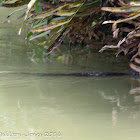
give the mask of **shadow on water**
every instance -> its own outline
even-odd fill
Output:
[[[8,74],[0,74],[0,137],[5,140],[10,139],[18,139],[22,140],[27,139],[44,139],[49,138],[67,140],[119,140],[129,139],[136,140],[140,139],[139,131],[140,127],[140,96],[139,77],[128,76],[118,77],[93,77],[89,78],[75,77],[44,77],[32,75]],[[127,66],[127,60],[121,57],[117,59],[114,56],[107,53],[103,54],[99,54],[88,49],[85,55],[82,50],[75,51],[71,56],[68,52],[64,54],[60,52],[55,56],[55,59],[44,58],[40,57],[34,57],[35,48],[36,46],[28,46],[24,39],[26,31],[21,36],[17,36],[18,28],[19,30],[20,21],[4,25],[0,25],[0,71],[41,72],[54,72],[61,73],[92,71],[115,71],[126,72],[131,70]],[[1,19],[2,20],[14,9],[7,10],[0,7]]]

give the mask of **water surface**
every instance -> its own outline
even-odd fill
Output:
[[[139,77],[131,77],[127,76],[121,77],[93,77],[89,78],[75,77],[46,77],[34,75],[12,74],[0,74],[0,137],[4,140],[20,139],[21,140],[28,139],[39,140],[37,139],[74,140],[136,140],[140,139],[139,131],[140,129],[140,100]],[[117,59],[111,54],[110,56],[108,53],[102,54],[98,54],[91,50],[87,50],[88,53],[84,54],[82,50],[76,53],[71,56],[68,52],[63,55],[60,52],[57,59],[45,59],[43,54],[39,57],[35,56],[37,46],[27,43],[24,39],[27,29],[24,29],[21,36],[16,35],[22,20],[8,24],[0,24],[0,71],[35,72],[46,72],[63,73],[93,71],[130,71],[127,65],[127,60],[121,57]],[[15,9],[10,9],[0,8],[1,21],[5,20],[7,15]]]

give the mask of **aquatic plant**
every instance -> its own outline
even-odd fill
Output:
[[[105,1],[99,0],[43,0],[18,0],[14,2],[7,0],[1,0],[0,2],[2,6],[11,7],[15,7],[23,5],[28,3],[26,10],[23,14],[18,17],[14,19],[3,22],[3,23],[7,23],[18,19],[24,16],[24,20],[18,33],[21,34],[22,29],[25,23],[30,21],[32,29],[27,35],[27,39],[31,41],[38,38],[45,37],[43,42],[40,42],[39,45],[46,47],[46,53],[49,54],[61,44],[64,40],[66,36],[69,36],[69,44],[76,43],[83,43],[90,44],[93,40],[104,41],[109,35],[110,43],[111,44],[111,31],[109,32],[106,30],[106,24],[112,24],[112,29],[113,35],[112,37],[119,41],[117,45],[112,44],[113,45],[105,45],[100,51],[101,52],[109,48],[117,48],[118,50],[116,57],[120,54],[128,55],[128,54],[132,56],[131,60],[136,62],[137,58],[140,54],[140,4],[139,0],[135,1],[121,0],[114,0],[110,1],[106,0]],[[24,9],[25,8],[21,8],[8,15],[8,19],[14,13]],[[133,69],[137,71],[134,67],[140,68],[135,65],[131,63],[130,66]],[[110,30],[110,26],[107,26]],[[102,27],[102,23],[104,24]]]
[[[100,5],[101,4],[100,0],[93,1],[91,0],[78,0],[74,1],[70,0],[59,0],[53,1],[49,0],[45,1],[41,0],[31,0],[28,5],[25,13],[15,19],[9,20],[2,23],[5,23],[10,22],[14,20],[16,20],[24,16],[25,16],[24,20],[19,31],[19,34],[21,34],[21,31],[25,22],[30,20],[31,18],[32,22],[32,28],[28,35],[27,34],[27,39],[31,40],[42,37],[46,37],[46,39],[44,42],[40,42],[39,45],[44,45],[49,46],[46,51],[47,54],[49,54],[63,42],[66,35],[69,35],[70,39],[70,44],[78,42],[83,42],[86,40],[91,40],[94,36],[94,38],[98,38],[96,34],[95,35],[95,30],[97,30],[97,27],[95,27],[99,25],[100,10],[101,12]],[[21,0],[10,4],[3,2],[2,6],[10,7],[11,4],[12,8],[14,6],[21,5],[23,1]],[[14,12],[9,15],[8,17],[10,17],[13,13],[18,11],[14,11]],[[33,5],[34,9],[32,10]],[[23,9],[21,9],[17,10],[21,10]]]
[[[137,63],[138,64],[140,64],[137,57],[140,56],[140,2],[138,1],[133,1],[125,2],[121,0],[119,0],[120,2],[121,3],[114,6],[116,7],[102,7],[102,10],[105,11],[111,12],[118,18],[117,20],[113,20],[105,21],[102,23],[105,24],[112,23],[112,27],[113,35],[114,38],[118,38],[119,33],[127,33],[125,37],[120,40],[119,41],[117,45],[106,45],[99,51],[101,52],[107,49],[108,48],[118,48],[117,57],[120,53],[124,53],[122,54],[126,55],[128,54],[132,56],[131,60],[133,63],[133,61]],[[138,67],[134,64],[130,63],[130,67],[136,71],[139,71],[140,73],[140,67]]]

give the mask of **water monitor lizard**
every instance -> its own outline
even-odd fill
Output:
[[[85,77],[92,77],[107,76],[117,76],[132,75],[140,75],[140,73],[138,72],[130,72],[126,73],[116,72],[92,72],[78,73],[39,73],[25,72],[20,72],[6,71],[0,71],[0,74],[20,74],[31,75],[46,76],[70,76]]]

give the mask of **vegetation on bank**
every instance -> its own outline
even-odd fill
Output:
[[[2,23],[8,23],[18,19],[24,17],[23,22],[19,31],[19,36],[21,33],[25,23],[31,23],[31,31],[28,33],[27,38],[30,41],[38,38],[45,37],[44,41],[39,43],[40,46],[45,46],[47,55],[49,54],[55,49],[59,47],[63,42],[66,36],[70,37],[69,38],[69,45],[77,43],[84,43],[90,47],[93,43],[98,41],[103,42],[104,47],[100,48],[100,53],[107,49],[117,49],[116,55],[122,54],[131,56],[130,67],[136,71],[140,72],[140,66],[139,68],[140,60],[139,58],[140,54],[140,4],[139,0],[94,0],[0,0],[0,4],[5,7],[16,7],[21,6],[25,4],[28,4],[25,12],[25,8],[20,8],[10,14],[7,18],[11,17],[14,13],[23,10],[23,14],[18,17],[14,19],[8,20]]]

